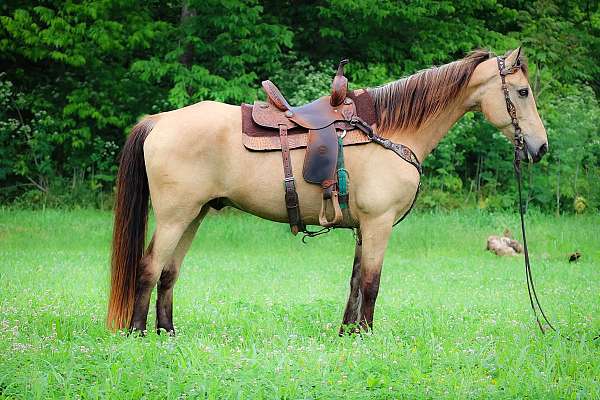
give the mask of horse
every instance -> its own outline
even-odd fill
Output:
[[[281,155],[277,152],[250,152],[242,144],[240,107],[213,101],[203,101],[196,104],[146,117],[134,126],[122,150],[117,180],[111,266],[111,285],[108,304],[107,327],[112,330],[146,331],[151,292],[157,287],[155,331],[174,334],[173,315],[173,290],[184,258],[201,223],[210,209],[229,206],[275,222],[287,222],[282,181]],[[515,142],[515,130],[522,127],[524,144],[518,151],[531,162],[538,162],[548,149],[548,140],[528,80],[528,68],[520,47],[499,58],[487,50],[475,50],[462,59],[437,67],[433,67],[396,81],[366,90],[371,94],[377,119],[375,129],[379,135],[410,148],[421,162],[427,157],[454,124],[468,111],[478,111],[510,141]],[[351,181],[348,206],[357,235],[348,299],[339,334],[371,331],[384,256],[394,223],[410,209],[420,184],[420,174],[415,168],[392,152],[372,142],[344,148],[344,157]],[[299,179],[296,184],[300,200],[301,217],[307,224],[318,225],[322,190]],[[156,227],[148,246],[144,250],[150,199],[156,220]],[[301,169],[304,149],[291,150],[293,170]],[[516,114],[506,109],[511,98]],[[499,69],[502,60],[509,75]]]

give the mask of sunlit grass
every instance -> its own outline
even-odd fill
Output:
[[[554,335],[539,335],[528,302],[521,257],[500,258],[484,251],[486,236],[509,228],[518,237],[517,215],[470,212],[451,214],[414,214],[396,228],[386,256],[373,335],[339,338],[337,332],[347,295],[354,245],[350,231],[337,231],[304,244],[290,235],[287,227],[237,213],[210,215],[202,225],[175,288],[175,338],[150,334],[144,339],[109,333],[103,326],[106,303],[111,214],[97,211],[43,212],[0,210],[0,398],[343,398],[600,398],[600,343],[568,342]],[[529,235],[534,273],[542,301],[551,318],[566,332],[589,337],[600,331],[600,216],[553,217],[533,214],[529,219]],[[583,254],[579,264],[568,264],[568,253],[578,250]],[[155,322],[151,311],[149,327]]]

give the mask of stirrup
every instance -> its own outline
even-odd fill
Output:
[[[338,194],[339,193],[335,190],[331,192],[331,202],[333,207],[334,213],[334,217],[332,221],[328,221],[326,216],[327,206],[327,200],[324,196],[322,200],[322,205],[319,217],[319,224],[324,227],[331,227],[338,224],[342,222],[343,218],[343,214],[339,204]]]

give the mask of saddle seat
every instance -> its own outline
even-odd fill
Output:
[[[336,107],[342,104],[346,98],[348,82],[347,78],[343,75],[344,67],[349,61],[345,59],[340,62],[337,72],[332,82],[332,93],[330,99],[330,104],[332,107]],[[263,89],[267,95],[268,101],[280,110],[285,112],[292,109],[292,108],[281,92],[273,82],[269,80],[264,80],[262,84]],[[305,107],[309,104],[299,107],[295,107],[296,111]]]
[[[325,128],[338,121],[350,121],[352,117],[356,115],[356,111],[352,99],[347,97],[347,79],[343,75],[343,67],[349,60],[343,60],[338,68],[338,71],[332,83],[332,91],[331,96],[325,96],[304,105],[296,107],[292,107],[274,83],[269,80],[262,81],[262,86],[268,98],[268,102],[284,113],[285,117],[300,126],[310,130],[317,130]]]

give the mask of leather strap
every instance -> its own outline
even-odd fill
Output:
[[[525,212],[522,193],[522,181],[521,166],[522,156],[525,152],[525,142],[523,133],[519,125],[515,106],[511,99],[505,77],[516,72],[520,69],[520,65],[518,64],[509,68],[506,67],[504,57],[497,57],[497,61],[499,73],[501,80],[503,93],[505,98],[506,108],[509,115],[515,132],[514,141],[514,160],[513,164],[516,176],[518,192],[520,222],[521,228],[524,252],[524,262],[528,293],[531,307],[538,326],[543,335],[546,333],[543,322],[547,325],[549,329],[557,333],[563,338],[570,341],[572,340],[571,336],[567,336],[558,331],[549,320],[540,303],[536,290],[533,278],[527,243],[525,220],[524,216]],[[595,341],[600,339],[600,334],[598,334],[589,341]]]
[[[525,144],[524,140],[524,136],[519,125],[515,106],[510,97],[505,77],[516,72],[520,69],[520,65],[514,66],[510,68],[506,68],[505,62],[505,58],[501,57],[497,57],[497,62],[502,85],[501,85],[505,99],[507,111],[511,119],[511,123],[514,129],[514,144],[516,152],[515,154],[516,160],[520,161],[521,154],[523,153]]]
[[[371,141],[378,144],[387,149],[392,151],[416,168],[420,175],[422,175],[422,167],[417,157],[409,147],[401,144],[395,143],[390,140],[377,135],[367,123],[359,117],[357,115],[351,119],[350,124],[356,127],[366,134]]]
[[[292,234],[296,235],[300,231],[304,231],[305,227],[301,219],[299,207],[299,200],[295,185],[295,180],[293,174],[287,132],[287,126],[282,124],[279,128],[281,146],[284,175],[284,180],[285,200],[289,223]]]
[[[412,150],[406,146],[401,144],[392,142],[391,140],[380,137],[381,136],[374,135],[370,140],[376,143],[387,149],[392,151],[416,168],[420,175],[422,174],[422,168],[416,156]]]
[[[377,135],[371,127],[363,120],[359,117],[355,115],[350,122],[350,124],[356,127],[364,133],[365,133],[370,140],[395,153],[404,160],[415,167],[417,170],[420,178],[422,174],[422,167],[417,157],[410,148],[401,144],[395,143],[390,140]],[[419,184],[412,202],[409,208],[400,219],[396,221],[393,225],[394,226],[403,221],[412,210],[416,202],[421,186],[421,181],[419,178]]]

